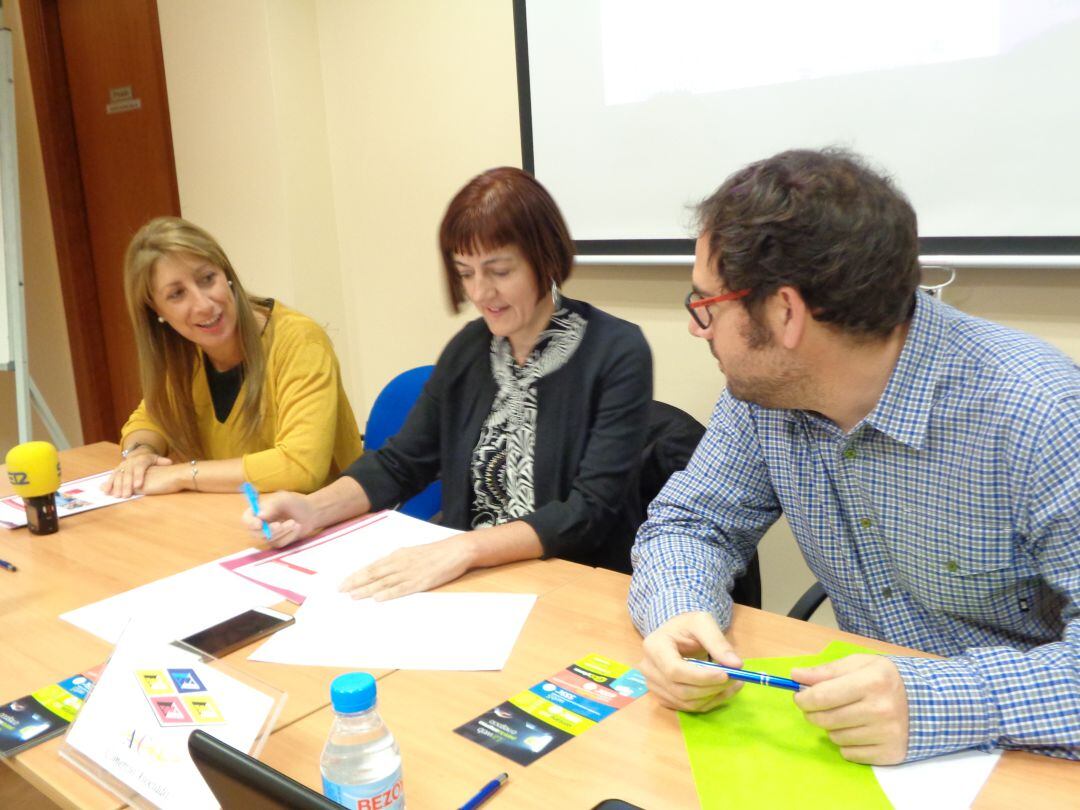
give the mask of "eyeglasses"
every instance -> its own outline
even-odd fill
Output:
[[[752,290],[748,288],[715,296],[705,297],[693,290],[687,294],[684,304],[690,315],[701,329],[706,329],[712,324],[712,315],[708,307],[717,303],[740,299],[750,294]]]

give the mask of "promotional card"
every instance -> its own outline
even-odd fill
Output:
[[[455,732],[522,765],[527,765],[600,722],[647,691],[644,678],[636,669],[592,653],[469,722],[457,728]]]

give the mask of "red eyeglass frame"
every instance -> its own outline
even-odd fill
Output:
[[[706,323],[702,323],[702,318],[693,310],[704,308],[720,302],[740,299],[750,294],[752,290],[749,288],[726,293],[697,300],[691,300],[692,296],[699,293],[692,289],[687,295],[684,303],[688,311],[702,329],[707,329],[711,322],[711,312]]]

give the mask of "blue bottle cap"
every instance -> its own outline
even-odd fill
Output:
[[[356,672],[340,675],[331,682],[331,700],[334,711],[340,713],[351,714],[368,710],[374,706],[376,701],[376,682],[374,677],[368,673],[362,672]]]

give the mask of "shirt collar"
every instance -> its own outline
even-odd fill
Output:
[[[933,403],[933,394],[940,372],[943,337],[946,329],[945,320],[937,302],[920,290],[916,295],[915,309],[902,351],[888,383],[877,404],[864,421],[883,433],[916,449],[922,449],[926,436]]]

